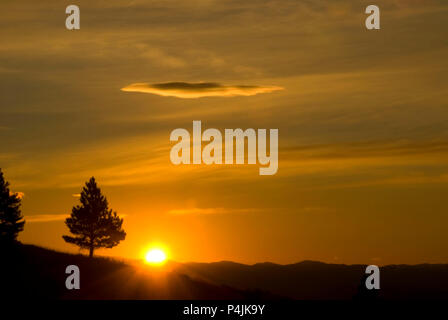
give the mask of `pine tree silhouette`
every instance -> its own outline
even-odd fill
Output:
[[[21,204],[21,200],[16,193],[12,193],[9,188],[9,184],[4,178],[2,170],[0,168],[0,242],[3,244],[11,244],[15,243],[19,232],[23,231],[25,222],[23,219],[20,208]]]
[[[72,210],[71,217],[67,218],[65,222],[71,232],[75,237],[64,235],[63,238],[66,242],[74,244],[78,246],[82,249],[89,249],[89,257],[93,257],[94,250],[102,247],[107,248],[111,248],[119,244],[120,241],[125,239],[126,234],[122,228],[123,219],[120,219],[117,213],[108,208],[108,203],[106,198],[101,194],[101,190],[98,187],[94,177],[92,177],[83,188],[80,199],[81,205],[74,206]]]

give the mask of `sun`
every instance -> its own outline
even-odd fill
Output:
[[[167,257],[164,251],[160,249],[156,248],[155,248],[148,251],[145,256],[145,261],[150,264],[162,264],[166,261]]]

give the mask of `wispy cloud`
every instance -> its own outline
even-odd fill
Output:
[[[176,215],[192,215],[190,214],[199,215],[219,214],[240,213],[249,213],[259,211],[261,210],[258,208],[244,208],[240,209],[232,208],[225,208],[220,207],[216,208],[194,208],[178,209],[174,209],[170,210],[166,213]]]
[[[317,145],[295,146],[288,147],[284,149],[287,158],[304,160],[313,159],[326,159],[330,160],[341,159],[364,158],[368,159],[375,158],[389,158],[396,157],[402,159],[405,164],[411,157],[426,157],[440,159],[443,155],[445,159],[448,154],[448,142],[439,139],[437,140],[412,141],[404,140],[374,141],[326,145]]]
[[[133,92],[148,93],[163,96],[191,99],[191,98],[212,97],[223,97],[246,96],[251,96],[263,93],[268,93],[284,89],[282,87],[274,86],[256,86],[244,85],[228,86],[217,83],[213,83],[201,82],[197,83],[177,82],[169,82],[167,83],[150,84],[148,83],[137,83],[131,84],[121,89],[122,91],[129,92]]]
[[[61,221],[66,219],[69,215],[67,214],[44,214],[40,215],[24,216],[27,223],[47,222]]]
[[[173,56],[166,54],[163,50],[156,48],[150,48],[144,44],[140,44],[137,46],[143,50],[140,56],[147,59],[151,61],[156,61],[160,64],[167,67],[172,68],[179,68],[184,67],[188,64],[184,60],[178,57]]]

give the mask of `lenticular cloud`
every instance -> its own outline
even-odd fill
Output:
[[[210,83],[202,82],[198,83],[176,82],[170,82],[168,83],[160,83],[156,84],[142,83],[137,83],[131,84],[121,89],[122,91],[129,92],[134,92],[147,93],[170,97],[185,98],[218,97],[250,96],[251,96],[263,93],[268,93],[284,89],[282,87],[274,86],[254,86],[244,85],[228,86],[217,83]]]

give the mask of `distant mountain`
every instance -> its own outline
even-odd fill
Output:
[[[270,292],[277,295],[297,299],[313,300],[328,299],[428,299],[448,299],[448,264],[391,265],[380,268],[380,290],[365,290],[365,265],[354,265],[332,264],[310,261],[304,261],[299,263],[287,265],[279,265],[271,263],[261,263],[253,265],[247,265],[224,261],[215,263],[188,263],[178,266],[178,272],[187,274],[191,277],[219,285],[226,285],[243,290],[253,290],[257,289]]]

